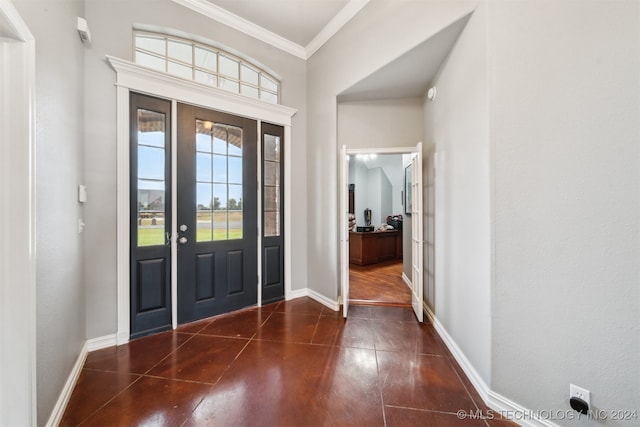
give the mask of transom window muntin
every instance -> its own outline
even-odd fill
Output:
[[[163,34],[139,31],[134,31],[134,40],[135,62],[141,65],[183,78],[192,80],[274,104],[279,104],[279,81],[264,70],[243,59],[218,48],[193,41]]]

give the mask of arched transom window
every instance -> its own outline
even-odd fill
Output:
[[[279,104],[279,81],[264,70],[234,55],[215,47],[182,38],[155,33],[139,31],[134,31],[135,47],[135,62],[141,65],[177,76],[213,86],[249,97],[275,104]]]

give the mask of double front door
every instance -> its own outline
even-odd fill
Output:
[[[184,323],[257,304],[260,283],[263,303],[284,298],[282,171],[283,128],[185,104],[178,104],[175,112],[170,101],[132,93],[130,110],[131,218],[131,338],[171,328],[175,322]],[[176,139],[172,139],[172,117],[175,113],[177,120]],[[259,257],[262,267],[261,282],[258,275]]]

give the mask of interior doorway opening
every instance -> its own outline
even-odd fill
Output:
[[[378,304],[385,288],[402,290],[400,283],[393,267],[399,257],[403,260],[401,279],[410,287],[410,300],[405,302],[411,305],[418,321],[423,322],[422,237],[423,206],[422,199],[422,144],[418,143],[415,147],[393,147],[373,149],[349,149],[343,144],[340,154],[340,221],[341,297],[344,318],[348,317],[349,303]],[[383,155],[400,155],[400,179],[396,178],[398,170],[392,167],[395,157],[384,157],[382,164],[389,162],[388,173],[394,177],[395,189],[382,166],[367,167],[367,159],[372,161]],[[364,291],[370,294],[365,298],[354,298],[352,293]],[[352,263],[359,266],[376,265],[372,270],[351,268]],[[395,296],[388,302],[399,304],[406,303]],[[405,214],[411,218],[409,229],[404,226]],[[363,189],[361,196],[357,196],[358,181]],[[394,206],[393,199],[394,192],[400,203]],[[352,272],[356,288],[351,289]],[[382,200],[390,201],[390,206],[385,206]],[[394,208],[405,213],[393,213]],[[379,209],[377,214],[369,205]],[[358,213],[359,207],[363,213]],[[382,264],[391,261],[388,265]]]
[[[405,278],[410,274],[410,259],[403,256],[405,246],[410,239],[410,226],[404,227],[404,219],[408,217],[405,213],[404,187],[405,181],[405,166],[410,160],[410,154],[397,154],[358,153],[349,155],[348,175],[349,249],[349,279],[350,283],[349,302],[355,305],[378,305],[411,307],[411,291]]]

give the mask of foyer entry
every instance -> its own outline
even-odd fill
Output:
[[[255,120],[175,102],[175,109],[170,101],[132,93],[130,109],[130,195],[131,199],[130,272],[130,309],[132,338],[172,328],[176,322],[180,324],[258,304],[259,269],[262,265],[263,292],[272,301],[284,298],[284,271],[281,186],[283,127],[259,123]],[[258,125],[263,127],[259,136]],[[262,184],[258,194],[258,181]]]

